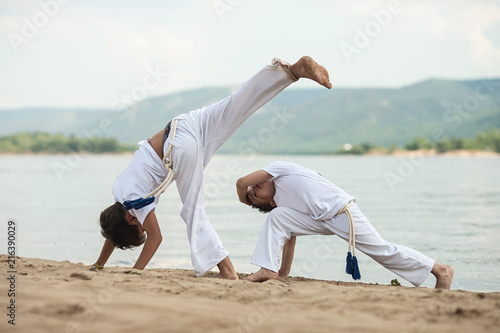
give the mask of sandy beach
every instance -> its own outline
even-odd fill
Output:
[[[400,149],[391,152],[383,151],[375,149],[375,150],[366,153],[365,156],[385,156],[408,157],[431,157],[454,158],[496,158],[500,157],[500,153],[494,151],[476,150],[453,150],[442,153],[439,153],[434,149],[404,150]]]
[[[210,271],[207,277],[196,279],[192,270],[166,269],[148,269],[140,271],[122,267],[107,267],[100,271],[91,271],[84,264],[27,258],[16,258],[15,289],[15,326],[8,323],[9,304],[8,290],[13,286],[5,275],[9,269],[6,255],[0,255],[2,275],[0,286],[3,312],[0,332],[330,332],[334,331],[371,332],[498,332],[500,325],[500,292],[484,293],[456,290],[447,291],[424,288],[412,288],[382,285],[313,280],[300,277],[292,277],[261,283],[219,280]]]

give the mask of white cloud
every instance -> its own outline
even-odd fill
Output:
[[[169,75],[156,90],[149,92],[152,96],[201,86],[238,84],[274,56],[280,56],[291,62],[304,54],[311,54],[331,70],[336,84],[343,86],[398,86],[430,77],[466,78],[500,74],[500,51],[491,40],[492,31],[499,26],[500,10],[497,1],[399,1],[403,8],[352,64],[346,66],[338,46],[342,42],[352,42],[356,27],[362,28],[372,18],[371,13],[386,9],[391,0],[337,2],[318,0],[307,2],[278,0],[271,2],[263,0],[243,1],[221,21],[211,2],[187,1],[182,3],[157,0],[140,4],[129,0],[102,2],[91,0],[85,2],[71,1],[33,38],[15,54],[5,37],[0,39],[0,108],[16,105],[59,105],[108,107],[112,101],[141,82],[148,66],[158,66]],[[37,1],[5,0],[0,6],[0,27],[2,34],[21,31],[22,17],[30,18],[40,9]]]
[[[462,17],[457,26],[458,30],[468,43],[469,47],[469,56],[472,60],[475,66],[480,69],[483,75],[487,75],[500,68],[500,47],[495,48],[490,40],[486,36],[487,29],[495,26],[499,27],[500,21],[500,7],[492,3],[479,3],[469,4],[463,8]]]
[[[135,26],[129,22],[112,19],[94,19],[90,22],[78,19],[70,19],[63,16],[52,22],[26,45],[21,45],[18,56],[10,49],[3,56],[8,58],[9,65],[3,73],[10,73],[10,77],[24,78],[23,85],[26,91],[31,89],[30,104],[77,106],[82,104],[108,107],[113,100],[142,82],[148,66],[170,72],[176,79],[176,85],[188,86],[182,80],[189,70],[182,73],[182,69],[191,68],[190,64],[196,60],[200,52],[197,48],[204,47],[204,41],[188,30],[179,31],[165,26]],[[150,94],[164,93],[168,90],[165,85],[169,84],[173,87],[175,83],[166,81]],[[8,99],[4,97],[0,100],[6,102],[0,107],[13,106],[13,98]],[[0,86],[6,90],[14,88],[11,83],[2,80]],[[2,25],[12,25],[13,18],[1,18]],[[22,91],[16,89],[17,98]]]
[[[435,1],[431,3],[423,1],[411,3],[411,15],[415,17],[420,17],[422,24],[422,28],[434,36],[435,35],[450,37],[451,34],[456,34],[467,42],[467,46],[470,58],[473,59],[475,65],[481,68],[487,68],[491,69],[495,62],[498,66],[500,48],[493,47],[492,42],[487,38],[486,33],[487,29],[494,27],[500,27],[500,6],[498,1],[445,1],[439,2]]]

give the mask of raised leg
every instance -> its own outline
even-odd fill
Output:
[[[304,56],[291,66],[290,65],[290,70],[294,76],[298,79],[303,78],[307,78],[312,80],[324,86],[329,89],[332,87],[327,70],[322,66],[320,65],[309,56]]]
[[[241,84],[239,88],[226,98],[201,109],[193,111],[182,117],[188,123],[190,127],[202,133],[200,144],[202,144],[205,151],[205,166],[217,149],[230,138],[241,125],[253,114],[298,78],[307,78],[315,81],[329,88],[331,87],[326,70],[309,57],[302,57],[296,64],[290,65],[276,58],[268,65],[263,68],[248,80]]]

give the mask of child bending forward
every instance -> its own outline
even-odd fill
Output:
[[[203,172],[213,155],[250,116],[289,85],[300,78],[308,78],[330,89],[331,84],[326,70],[309,57],[305,56],[292,65],[275,59],[242,85],[228,97],[211,105],[177,117],[150,138],[141,141],[133,159],[124,171],[115,180],[112,191],[116,202],[103,211],[100,216],[101,232],[106,239],[98,259],[94,265],[97,269],[104,266],[115,247],[125,249],[145,244],[134,267],[141,270],[148,264],[163,239],[154,209],[158,203],[158,195],[148,198],[148,195],[164,182],[166,189],[170,175],[175,182],[183,205],[180,214],[187,226],[187,234],[191,249],[191,259],[196,275],[200,276],[217,265],[220,271],[220,277],[230,279],[238,278],[226,250],[206,215],[203,203]],[[168,161],[173,165],[165,167],[163,160],[164,154]]]
[[[276,162],[237,180],[237,191],[240,201],[269,214],[262,229],[251,263],[262,268],[245,279],[255,282],[276,279],[280,276],[288,276],[292,263],[296,236],[307,235],[337,235],[349,242],[350,234],[349,214],[354,225],[355,247],[388,269],[416,286],[420,286],[431,272],[437,278],[435,288],[450,289],[453,276],[453,268],[439,263],[428,257],[408,247],[391,243],[383,239],[360,210],[354,201],[354,197],[312,170],[293,163]],[[282,261],[280,267],[280,255],[282,251]]]

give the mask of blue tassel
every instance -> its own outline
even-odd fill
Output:
[[[134,200],[130,200],[126,201],[123,203],[124,207],[126,210],[135,209],[140,209],[154,202],[154,195],[153,197],[145,198],[147,199],[142,198]]]
[[[353,255],[352,262],[352,276],[354,280],[359,280],[361,277],[359,268],[357,258],[354,256]]]
[[[351,252],[349,252],[347,253],[346,262],[346,273],[348,274],[352,274],[352,256]]]

